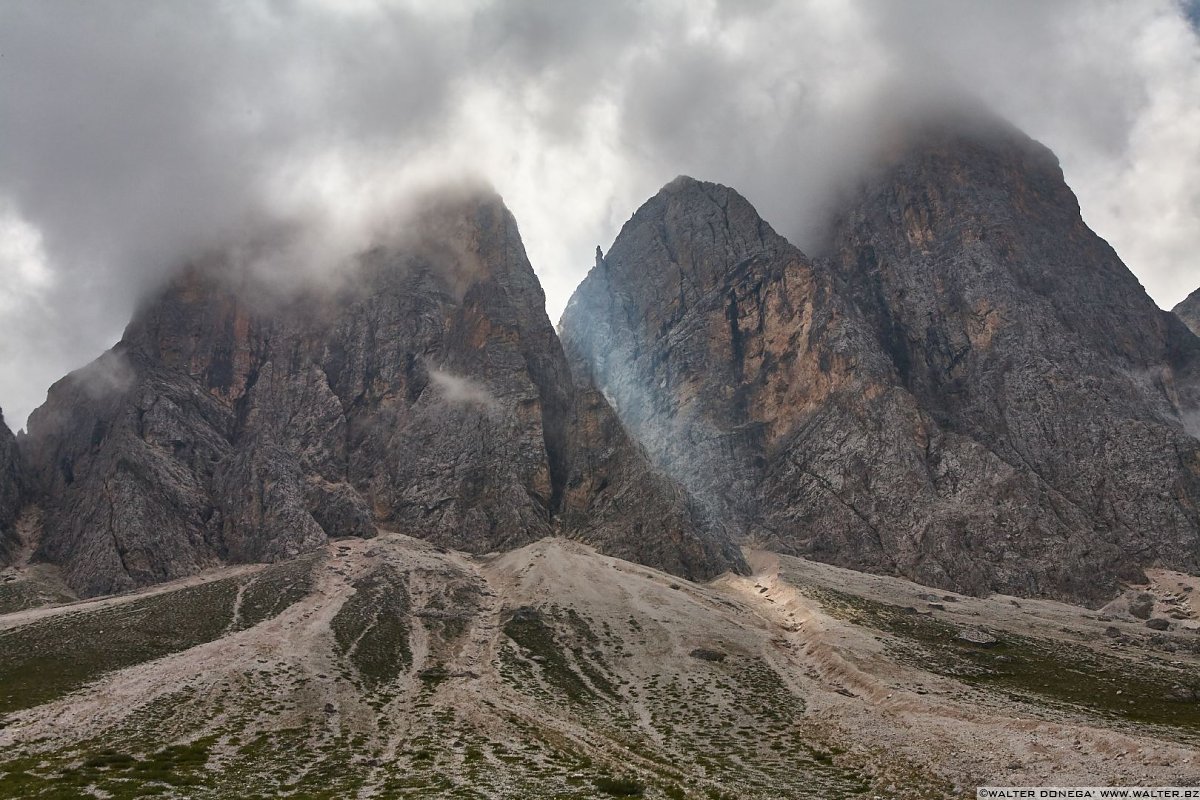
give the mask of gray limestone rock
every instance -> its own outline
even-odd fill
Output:
[[[1194,334],[1200,336],[1200,289],[1198,289],[1174,307],[1173,312]]]
[[[1175,318],[1158,310],[1108,247],[1085,227],[1051,154],[1001,123],[922,130],[878,168],[832,223],[826,255],[813,262],[773,231],[737,191],[679,177],[638,210],[576,291],[559,326],[575,370],[589,374],[657,464],[699,499],[708,518],[749,540],[854,568],[901,574],[925,583],[972,593],[993,591],[1101,602],[1156,559],[1190,570],[1200,561],[1200,444],[1195,437],[1200,346]]]
[[[1009,468],[1041,486],[1039,504],[1063,523],[1047,530],[1014,532],[1021,540],[1042,539],[1060,571],[1058,587],[1089,600],[1102,598],[1085,583],[1115,591],[1114,579],[1137,579],[1141,567],[1157,562],[1192,571],[1200,564],[1200,343],[1173,315],[1160,310],[1108,245],[1085,226],[1053,153],[1012,128],[994,120],[983,123],[946,122],[914,130],[909,143],[880,167],[834,224],[830,257],[891,358],[902,383],[943,429],[978,443]]]
[[[452,547],[479,552],[512,548],[551,534],[575,536],[611,553],[700,579],[745,565],[720,528],[698,524],[680,487],[654,472],[598,393],[574,382],[556,335],[545,314],[543,293],[523,250],[514,220],[496,195],[470,194],[436,200],[401,243],[366,252],[352,277],[337,287],[271,294],[219,264],[190,269],[140,311],[116,347],[96,363],[58,382],[33,417],[25,446],[39,500],[47,512],[38,556],[61,565],[73,587],[86,594],[110,592],[190,573],[215,563],[285,559],[339,536],[371,536],[377,524]]]
[[[763,545],[856,568],[903,574],[925,582],[972,593],[998,587],[1020,594],[1054,591],[1061,582],[1052,544],[1028,546],[1020,564],[1005,556],[1017,531],[1063,529],[1062,520],[1040,500],[1046,489],[972,440],[944,429],[914,401],[860,311],[845,298],[834,272],[813,262],[775,233],[742,196],[725,187],[679,177],[639,209],[575,293],[560,325],[565,346],[578,372],[590,374],[655,462],[700,501],[707,518]]]
[[[18,543],[15,527],[22,500],[22,473],[18,449],[12,433],[5,423],[2,412],[0,412],[0,566],[6,565],[16,553]]]

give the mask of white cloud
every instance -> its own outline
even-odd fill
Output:
[[[748,196],[780,231],[806,246],[829,188],[877,134],[881,83],[894,107],[928,100],[950,84],[969,90],[1057,152],[1090,224],[1110,240],[1159,303],[1168,307],[1200,284],[1200,69],[1196,32],[1173,0],[1013,0],[1001,4],[968,0],[734,0],[430,2],[383,0],[158,4],[151,9],[121,0],[69,5],[1,0],[5,23],[0,30],[0,196],[8,198],[0,240],[0,321],[7,331],[0,357],[0,402],[19,425],[52,379],[94,357],[118,336],[136,301],[182,261],[208,248],[237,245],[278,227],[294,237],[277,270],[323,270],[363,244],[414,190],[447,175],[481,174],[494,184],[514,212],[555,320],[573,288],[637,205],[679,172],[731,184]]]
[[[429,378],[443,401],[455,405],[478,406],[488,409],[495,409],[497,405],[495,398],[483,384],[465,376],[458,375],[444,369],[433,368],[429,370]]]
[[[39,301],[40,297],[53,284],[53,274],[47,262],[40,231],[16,213],[10,204],[0,204],[0,313],[13,313],[26,303]]]
[[[1129,72],[1142,77],[1121,144],[1111,162],[1095,158],[1089,162],[1068,151],[1060,153],[1081,203],[1086,221],[1109,240],[1159,303],[1169,308],[1200,285],[1200,161],[1200,47],[1195,30],[1174,14],[1148,14],[1129,27]]]

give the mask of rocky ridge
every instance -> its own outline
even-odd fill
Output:
[[[1074,572],[1083,583],[1107,576],[1132,579],[1137,568],[1157,564],[1194,571],[1200,563],[1200,436],[1200,341],[1172,315],[1159,309],[1108,244],[1085,225],[1055,157],[1048,149],[1001,122],[923,127],[885,163],[834,226],[830,257],[894,364],[904,386],[943,428],[973,440],[1043,489],[1040,503],[1062,526],[1037,532],[1063,565],[1064,578]]]
[[[861,314],[845,297],[829,267],[814,263],[772,230],[743,197],[726,187],[679,177],[638,211],[573,297],[561,324],[564,344],[581,371],[590,370],[628,426],[665,470],[708,501],[707,511],[747,537],[784,552],[801,552],[852,568],[906,574],[922,581],[974,591],[1005,585],[1017,593],[1037,592],[1032,582],[1056,566],[1045,552],[1028,552],[1019,568],[963,551],[993,532],[1037,525],[1037,489],[972,441],[946,433],[905,391]],[[945,481],[949,469],[971,475],[970,480]]]
[[[707,501],[707,510],[751,540],[857,569],[894,573],[948,588],[1101,601],[1155,560],[1192,570],[1200,560],[1200,522],[1196,517],[1200,455],[1188,411],[1197,407],[1197,339],[1155,306],[1110,249],[1084,226],[1052,154],[1010,128],[951,126],[921,131],[889,156],[834,223],[826,255],[814,262],[780,237],[735,190],[680,177],[640,208],[577,290],[559,326],[576,368],[589,372],[657,463]]]
[[[602,550],[698,579],[744,564],[718,528],[698,523],[686,497],[672,482],[654,472],[596,391],[575,383],[544,309],[544,296],[523,250],[514,220],[496,195],[471,193],[432,201],[400,243],[365,253],[354,278],[335,287],[273,296],[220,263],[192,268],[140,311],[110,353],[52,386],[47,402],[31,416],[25,447],[34,495],[46,514],[36,557],[61,565],[67,582],[83,595],[105,593],[175,578],[221,563],[286,559],[321,545],[331,536],[372,536],[377,524],[387,524],[442,545],[478,552],[509,549],[558,532],[590,542]]]
[[[1196,335],[1200,336],[1200,289],[1199,288],[1174,307],[1173,312]]]
[[[1085,227],[1053,154],[1001,121],[956,118],[923,124],[898,137],[832,220],[818,259],[809,258],[771,228],[736,190],[680,176],[639,209],[576,291],[555,334],[512,217],[495,194],[467,191],[433,197],[396,238],[365,253],[343,281],[280,291],[222,257],[192,266],[142,307],[112,351],[54,385],[15,450],[11,434],[0,436],[0,559],[13,560],[16,517],[29,506],[20,544],[85,596],[127,590],[229,563],[286,560],[341,536],[371,537],[379,524],[468,552],[508,550],[551,535],[568,535],[612,554],[696,579],[746,567],[727,530],[743,542],[970,593],[1003,592],[1101,604],[1152,565],[1195,571],[1200,561],[1200,343],[1177,316],[1159,310],[1105,242]]]

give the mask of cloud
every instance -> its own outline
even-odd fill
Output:
[[[495,398],[484,385],[467,377],[458,375],[442,369],[433,368],[429,369],[429,380],[437,389],[442,400],[453,405],[480,406],[486,409],[494,409],[497,404]]]
[[[127,390],[133,383],[135,376],[133,368],[122,354],[112,352],[108,352],[71,374],[70,379],[93,399],[101,399]]]
[[[217,249],[263,260],[274,276],[320,274],[370,241],[420,187],[473,174],[492,182],[514,212],[555,319],[591,262],[594,245],[606,246],[638,204],[678,173],[735,185],[784,235],[809,246],[829,192],[870,146],[887,114],[966,90],[1056,150],[1090,224],[1111,241],[1159,303],[1169,307],[1200,283],[1194,255],[1200,247],[1200,57],[1193,2],[913,0],[818,0],[510,1],[442,3],[318,0],[143,4],[127,0],[55,3],[0,0],[0,322],[0,403],[18,426],[53,380],[114,342],[136,303],[183,263]]]

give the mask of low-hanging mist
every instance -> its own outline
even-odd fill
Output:
[[[1192,6],[1173,2],[889,2],[532,3],[252,2],[145,7],[119,1],[72,5],[5,2],[0,7],[0,313],[6,333],[0,346],[0,404],[18,428],[52,381],[113,343],[138,300],[199,253],[236,251],[274,276],[323,274],[368,245],[420,188],[469,175],[492,183],[514,211],[555,319],[571,291],[638,202],[679,172],[736,186],[786,237],[807,248],[818,233],[825,199],[875,146],[890,117],[970,94],[1056,150],[1090,224],[1114,245],[1161,305],[1170,306],[1197,286],[1194,256],[1200,245],[1200,55]]]

